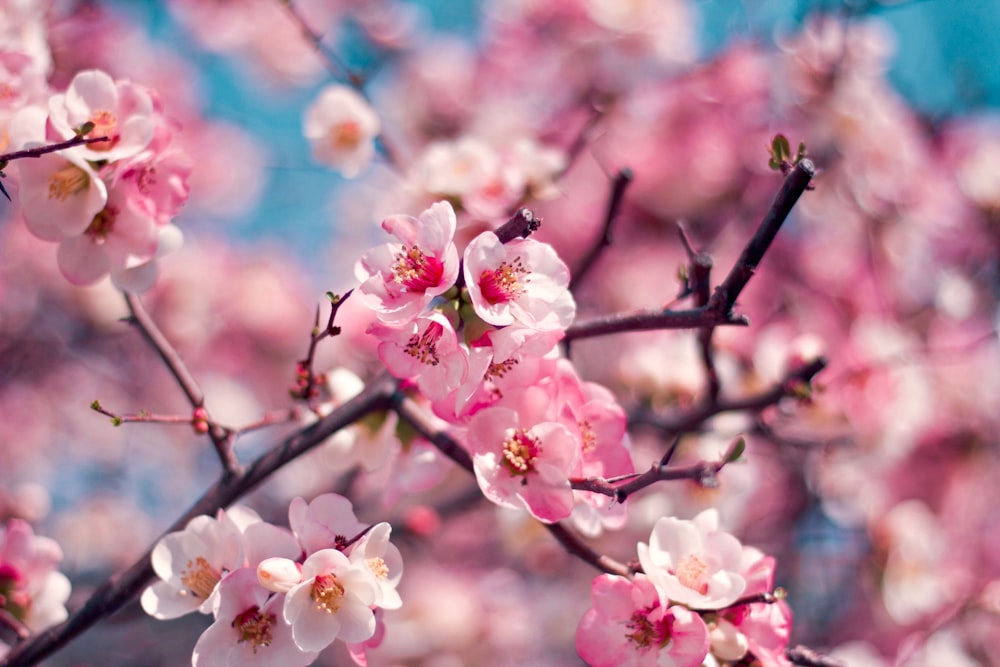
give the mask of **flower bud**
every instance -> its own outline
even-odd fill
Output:
[[[302,580],[301,567],[298,563],[286,558],[274,557],[263,560],[257,567],[257,576],[259,583],[268,590],[279,593],[286,593]]]
[[[720,618],[714,626],[710,628],[709,636],[712,654],[722,661],[739,661],[745,656],[749,648],[747,637],[742,633],[730,622],[724,619]]]

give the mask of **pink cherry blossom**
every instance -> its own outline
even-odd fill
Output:
[[[453,286],[458,275],[459,265],[458,253],[453,240],[456,228],[455,212],[447,201],[441,201],[432,205],[415,218],[404,215],[388,216],[382,223],[382,228],[400,241],[388,243],[370,250],[362,256],[356,268],[356,276],[362,282],[358,293],[385,323],[399,323],[413,318],[429,304],[433,298],[442,294]]]
[[[63,240],[60,244],[57,258],[60,270],[69,282],[76,285],[88,285],[96,282],[113,271],[117,272],[133,265],[146,262],[154,256],[158,247],[159,234],[155,220],[137,206],[127,190],[116,188],[110,191],[104,208],[96,214],[90,224],[82,234]]]
[[[304,651],[320,651],[338,638],[345,642],[358,643],[370,638],[375,633],[376,621],[371,607],[379,596],[379,589],[374,575],[366,563],[352,563],[342,552],[335,549],[322,549],[309,556],[302,565],[302,582],[291,588],[286,595],[283,610],[285,620],[292,625],[294,642]]]
[[[375,580],[378,589],[373,605],[385,609],[399,609],[402,605],[402,601],[396,588],[402,576],[402,558],[397,547],[389,542],[391,527],[388,523],[382,522],[373,526],[351,549],[350,562],[362,564],[370,570]]]
[[[34,632],[39,632],[66,619],[67,613],[65,605],[70,593],[70,582],[57,568],[62,560],[62,550],[56,542],[49,538],[35,535],[30,525],[20,519],[9,519],[5,525],[0,525],[0,610],[8,614]]]
[[[681,520],[674,517],[661,517],[654,526],[649,545],[641,542],[638,546],[638,555],[644,571],[659,591],[662,601],[670,600],[699,609],[721,609],[735,602],[744,592],[747,583],[741,573],[742,546],[736,538],[718,528],[719,518],[715,508],[703,511],[692,520]]]
[[[468,354],[465,348],[459,346],[457,335],[449,319],[438,310],[418,317],[403,327],[393,328],[376,322],[369,327],[369,332],[382,341],[378,348],[379,357],[392,374],[397,378],[414,380],[426,396],[435,401],[460,385],[467,375]]]
[[[45,241],[61,241],[83,233],[106,204],[108,196],[106,184],[92,166],[79,156],[71,152],[45,154],[35,159],[20,160],[15,163],[19,187],[19,198],[26,226],[33,235]],[[39,107],[24,107],[12,117],[9,130],[11,145],[19,149],[27,149],[45,144],[45,111]]]
[[[109,137],[106,141],[87,144],[68,149],[85,160],[111,162],[136,155],[148,145],[154,135],[153,102],[147,90],[140,86],[124,81],[115,82],[107,73],[97,70],[86,70],[76,74],[64,94],[55,94],[49,101],[49,124],[58,140],[73,138],[75,129],[86,123],[94,123],[94,128],[84,136],[91,137]]]
[[[505,326],[515,322],[540,330],[552,330],[565,329],[575,317],[575,303],[568,289],[569,270],[550,245],[531,239],[516,239],[504,245],[493,232],[484,232],[471,241],[464,254],[464,269],[466,285],[476,314],[484,321],[497,326]]]
[[[327,548],[346,549],[351,541],[367,527],[356,519],[351,502],[342,496],[331,493],[319,495],[309,503],[300,497],[292,500],[289,506],[289,524],[294,534],[299,541],[306,555]]]
[[[480,411],[469,421],[467,443],[472,455],[477,482],[486,497],[499,505],[516,508],[524,507],[534,516],[543,522],[553,522],[568,517],[573,507],[573,494],[569,481],[569,474],[576,462],[579,446],[567,427],[555,422],[525,423],[517,411],[504,407],[490,407]]]
[[[243,567],[245,560],[242,533],[242,529],[261,520],[249,509],[237,506],[228,511],[220,510],[215,518],[205,515],[194,517],[183,530],[167,534],[154,547],[151,558],[152,569],[160,579],[145,590],[141,597],[142,607],[147,614],[159,619],[171,619],[195,611],[209,613],[212,603],[212,596],[224,574]]]
[[[195,646],[192,661],[193,667],[240,667],[244,665],[280,665],[284,667],[305,667],[315,660],[317,652],[302,651],[293,640],[291,627],[282,616],[283,595],[273,595],[258,583],[253,569],[242,568],[228,574],[219,584],[219,593],[213,606],[214,622],[199,638]]]
[[[605,574],[594,578],[591,594],[592,606],[580,621],[576,634],[577,653],[592,667],[698,667],[702,665],[709,648],[708,630],[700,616],[681,606],[664,607],[653,584],[641,574],[631,580],[618,576]]]
[[[354,178],[370,165],[375,153],[375,138],[380,130],[380,120],[371,105],[355,90],[344,85],[334,84],[323,88],[304,114],[304,134],[311,144],[313,156],[316,160],[337,170],[346,177]]]

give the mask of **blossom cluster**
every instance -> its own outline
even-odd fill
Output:
[[[350,501],[336,494],[323,494],[308,502],[299,496],[289,504],[289,530],[264,521],[251,509],[238,505],[213,517],[202,515],[191,520],[183,530],[165,535],[152,552],[152,567],[160,580],[145,590],[140,600],[145,611],[157,619],[172,619],[194,611],[213,615],[214,622],[202,635],[193,650],[193,666],[281,665],[291,667],[308,665],[336,639],[346,643],[358,664],[365,664],[365,649],[380,642],[380,609],[397,609],[402,603],[396,588],[403,572],[400,551],[389,541],[391,528],[387,522],[366,526],[357,520]]]
[[[606,574],[595,578],[591,590],[592,605],[577,627],[576,644],[579,655],[593,667],[650,667],[667,664],[676,667],[700,667],[710,654],[717,665],[746,664],[774,667],[790,664],[784,653],[791,630],[791,611],[782,600],[759,600],[754,597],[773,592],[775,560],[754,548],[742,545],[737,538],[719,528],[718,512],[710,508],[688,521],[664,516],[654,525],[649,544],[640,543],[637,551],[643,571],[632,578]]]
[[[68,578],[58,570],[63,554],[57,542],[47,537],[36,536],[28,523],[18,519],[9,519],[5,525],[0,525],[0,612],[32,632],[38,632],[64,620],[68,616],[65,606],[71,587]],[[0,640],[0,659],[6,654],[9,647]]]
[[[187,178],[192,167],[185,153],[170,143],[176,128],[164,114],[158,96],[152,90],[126,80],[116,80],[101,70],[78,71],[64,92],[48,94],[36,65],[25,53],[2,54],[7,75],[15,67],[18,77],[3,77],[15,83],[5,122],[9,148],[19,152],[79,139],[87,141],[16,162],[11,174],[26,227],[35,237],[58,244],[57,261],[61,272],[73,285],[92,285],[109,274],[116,287],[128,291],[143,291],[153,284],[157,276],[156,259],[179,248],[183,238],[179,229],[170,222],[188,198]]]
[[[614,524],[622,517],[621,509],[592,494],[576,494],[571,487],[570,477],[626,474],[633,471],[625,429],[625,415],[609,391],[595,384],[583,382],[555,347],[575,315],[576,304],[569,290],[569,269],[549,244],[521,236],[504,243],[495,231],[480,232],[465,247],[460,261],[455,239],[457,215],[448,200],[432,204],[416,218],[398,214],[384,219],[381,226],[396,239],[366,252],[358,262],[359,297],[377,318],[367,331],[378,340],[378,357],[396,377],[408,381],[432,402],[435,413],[463,436],[478,482],[485,496],[499,505],[526,509],[542,522],[553,522],[569,517],[580,500],[579,520],[593,534],[603,522]]]

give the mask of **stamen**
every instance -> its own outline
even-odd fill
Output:
[[[707,564],[700,558],[696,555],[691,554],[682,559],[674,573],[681,584],[704,595],[708,590],[708,583],[705,579],[708,569]]]
[[[408,291],[417,292],[423,292],[439,283],[443,274],[444,267],[442,262],[433,256],[428,256],[417,246],[409,247],[403,246],[402,250],[395,255],[395,263],[392,268],[394,281],[404,286]]]
[[[431,322],[425,331],[422,335],[413,334],[408,341],[404,349],[404,352],[418,361],[426,365],[435,366],[439,364],[440,360],[436,348],[437,343],[440,338],[443,329],[442,325],[436,322]]]
[[[541,452],[541,447],[539,441],[528,434],[526,430],[520,428],[504,441],[502,451],[503,463],[512,475],[524,476],[534,470],[534,464],[537,457]]]
[[[311,596],[315,603],[317,609],[324,611],[330,614],[334,614],[338,611],[345,592],[345,588],[334,574],[331,573],[327,574],[321,574],[316,576],[312,587]]]
[[[194,596],[200,599],[206,599],[210,595],[221,578],[221,572],[212,567],[210,563],[203,557],[199,556],[195,559],[188,561],[185,569],[182,573],[181,582]]]
[[[83,169],[67,161],[64,166],[52,174],[49,181],[48,198],[63,201],[72,196],[84,191],[89,187],[90,177]]]
[[[272,627],[277,621],[275,614],[262,614],[257,606],[253,606],[236,616],[231,625],[237,632],[239,636],[237,643],[247,642],[251,643],[253,654],[257,653],[258,648],[268,646],[273,642]]]
[[[526,288],[528,270],[519,256],[509,263],[505,261],[501,263],[499,267],[494,270],[484,270],[480,276],[479,283],[481,292],[485,300],[492,305],[500,303],[506,303],[515,299],[523,293]]]
[[[366,564],[372,572],[377,580],[382,581],[388,578],[389,572],[389,568],[381,557],[375,557],[366,559]]]

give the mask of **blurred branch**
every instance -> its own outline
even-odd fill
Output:
[[[204,404],[204,394],[180,356],[157,326],[137,295],[125,291],[124,296],[131,315],[130,321],[138,327],[143,336],[156,351],[187,397],[194,410],[194,420],[204,425],[226,473],[235,475],[239,470],[239,463],[232,449],[233,433],[212,422]]]
[[[356,422],[371,412],[387,409],[395,387],[387,376],[382,376],[369,383],[363,392],[312,425],[284,439],[241,471],[224,475],[163,533],[181,531],[191,519],[202,514],[215,515],[219,509],[227,507],[250,491],[281,467],[323,442],[339,430]],[[126,570],[111,577],[97,588],[83,606],[62,623],[52,627],[15,646],[0,665],[4,667],[29,667],[51,655],[103,618],[121,608],[142,590],[155,577],[151,563],[152,546]]]
[[[785,377],[770,388],[757,394],[736,399],[726,399],[717,396],[692,409],[669,418],[662,417],[652,414],[646,408],[629,415],[630,424],[641,424],[651,426],[667,433],[680,433],[693,431],[711,417],[724,412],[742,411],[759,412],[785,398],[798,395],[803,385],[810,383],[815,376],[827,366],[826,358],[820,357],[789,372]]]
[[[634,175],[631,169],[623,168],[618,171],[613,180],[607,206],[601,235],[595,244],[584,258],[577,270],[573,272],[569,287],[572,292],[583,278],[589,273],[602,250],[611,245],[613,241],[612,230],[614,222],[624,200],[625,191],[634,179]]]

